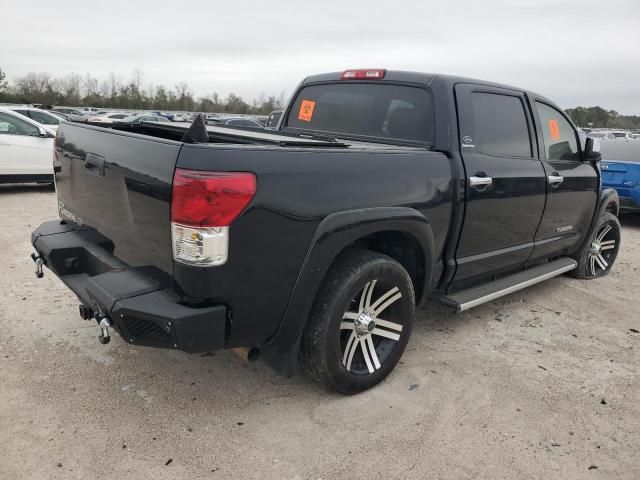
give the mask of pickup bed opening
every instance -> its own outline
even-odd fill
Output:
[[[258,129],[240,128],[207,125],[206,129],[209,139],[208,143],[239,144],[271,145],[304,147],[324,147],[347,148],[349,145],[334,138],[313,136],[302,136],[297,134],[263,131]],[[153,122],[143,122],[139,124],[115,124],[112,128],[116,130],[125,131],[160,138],[177,141],[182,141],[184,135],[190,127],[191,123],[181,122],[177,123]]]

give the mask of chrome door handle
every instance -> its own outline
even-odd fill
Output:
[[[555,174],[553,174],[548,176],[548,181],[552,186],[556,186],[560,185],[563,181],[564,180],[563,176]]]
[[[492,185],[493,179],[490,177],[486,177],[470,176],[469,179],[469,183],[470,187],[488,187],[488,186]]]

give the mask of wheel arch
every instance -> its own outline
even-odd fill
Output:
[[[273,346],[295,345],[305,325],[312,305],[326,273],[339,255],[347,249],[355,247],[364,248],[391,256],[407,269],[416,289],[416,298],[424,298],[434,286],[437,271],[441,266],[436,259],[434,237],[430,223],[425,216],[415,209],[407,207],[382,207],[338,212],[327,216],[320,224],[309,247],[297,279],[286,310],[278,329],[269,342]]]
[[[617,217],[619,214],[619,197],[617,191],[611,188],[604,188],[601,189],[597,205],[587,234],[583,239],[579,246],[575,251],[580,252],[591,239],[598,224],[600,218],[603,213],[608,211]]]

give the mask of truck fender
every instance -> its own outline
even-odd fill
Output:
[[[387,231],[397,231],[410,235],[421,246],[425,265],[424,291],[420,292],[424,297],[433,285],[437,262],[435,256],[434,238],[431,226],[425,216],[415,209],[406,207],[380,207],[336,212],[326,217],[319,225],[308,249],[282,320],[276,332],[267,344],[274,345],[296,345],[304,327],[323,278],[337,255],[354,242],[371,234]]]
[[[617,191],[611,188],[606,188],[601,190],[597,206],[592,219],[590,227],[587,234],[576,251],[580,252],[590,240],[594,234],[594,230],[597,228],[599,219],[604,212],[608,210],[616,216],[619,214],[619,197]]]

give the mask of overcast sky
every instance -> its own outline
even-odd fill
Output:
[[[529,88],[557,101],[563,107],[599,105],[626,114],[640,114],[640,0],[424,0],[381,2],[370,0],[321,0],[221,1],[115,0],[100,2],[54,0],[21,2],[0,0],[1,23],[0,66],[11,80],[30,71],[45,71],[57,76],[88,72],[103,80],[112,71],[127,81],[136,67],[142,69],[144,85],[188,83],[196,95],[234,92],[250,100],[262,92],[288,95],[305,75],[357,67],[377,67],[465,75]]]

